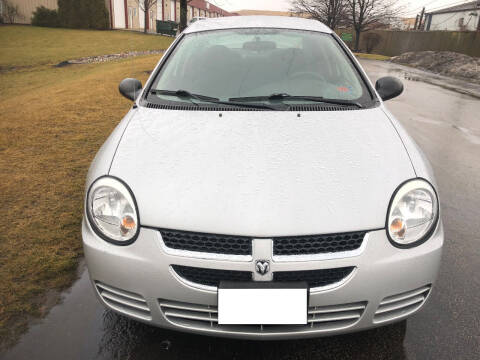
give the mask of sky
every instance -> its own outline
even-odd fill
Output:
[[[223,8],[228,11],[248,9],[261,10],[265,10],[288,11],[290,7],[290,0],[209,0],[210,2]],[[473,0],[398,0],[401,4],[406,6],[406,16],[414,16],[421,11],[421,7],[425,6],[427,12],[433,10],[443,7],[447,7],[450,5],[455,5]]]

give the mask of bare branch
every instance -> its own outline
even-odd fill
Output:
[[[291,11],[302,16],[306,15],[310,18],[320,21],[328,26],[332,29],[335,29],[344,24],[347,17],[346,10],[346,0],[291,0]]]
[[[356,35],[355,46],[355,50],[358,50],[361,33],[367,31],[384,27],[386,27],[395,22],[404,11],[404,7],[399,5],[399,0],[345,0],[347,4],[348,23],[355,31]]]

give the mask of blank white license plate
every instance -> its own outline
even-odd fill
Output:
[[[307,324],[307,300],[308,296],[307,285],[304,283],[284,284],[270,283],[238,283],[230,282],[228,283],[221,283],[218,292],[218,323],[222,325],[240,325]]]

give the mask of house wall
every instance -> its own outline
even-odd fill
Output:
[[[50,9],[57,9],[57,0],[7,0],[13,5],[18,5],[19,9],[20,15],[14,22],[24,24],[30,24],[32,15],[38,6],[43,6]],[[5,0],[0,0],[1,2]]]
[[[480,16],[480,10],[470,10],[466,11],[450,13],[435,14],[431,14],[427,20],[427,30],[438,30],[461,31],[474,31],[477,29]],[[470,14],[477,14],[475,16]]]

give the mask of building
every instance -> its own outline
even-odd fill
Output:
[[[5,3],[7,2],[13,5],[17,5],[19,9],[19,16],[15,19],[15,23],[30,24],[33,13],[39,6],[43,6],[50,9],[57,9],[57,0],[0,0],[0,15],[2,15],[5,8]]]
[[[411,18],[401,18],[397,25],[400,30],[413,30],[415,26],[416,22],[417,19],[415,17]]]
[[[145,26],[145,18],[144,13],[137,0],[105,0],[105,4],[110,16],[110,21],[112,29],[126,29],[143,30]],[[158,0],[148,12],[146,28],[150,32],[156,32],[156,20],[180,22],[180,0]],[[4,7],[4,2],[7,1],[14,5],[18,5],[19,9],[20,15],[15,22],[27,24],[31,23],[31,16],[38,6],[43,6],[50,9],[57,9],[57,0],[0,0],[0,15]],[[190,21],[194,16],[207,17],[216,17],[231,16],[232,14],[215,5],[203,0],[190,0],[188,4],[187,16]]]
[[[425,30],[429,31],[436,30],[461,31],[480,31],[480,0],[476,0],[459,5],[454,6],[431,12],[426,14],[425,23]]]
[[[110,2],[109,7],[111,18],[112,28],[117,29],[128,29],[143,30],[145,25],[145,17],[142,9],[136,0],[106,0]],[[173,21],[178,23],[180,20],[180,1],[176,0],[157,0],[156,4],[150,9],[147,18],[147,31],[156,32],[156,21]],[[230,13],[204,0],[190,0],[187,6],[187,20],[189,21],[194,17],[219,17],[230,16]]]
[[[289,12],[276,11],[262,10],[239,10],[241,11],[236,11],[235,13],[241,16],[263,15],[268,16],[285,16],[289,17],[296,16],[295,13]]]

